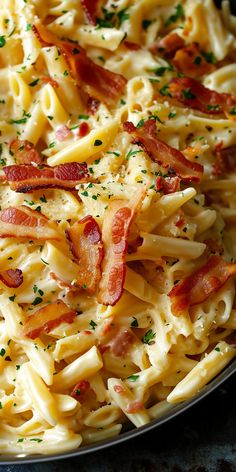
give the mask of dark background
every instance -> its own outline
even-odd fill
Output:
[[[66,471],[75,472],[198,472],[236,472],[236,374],[216,390],[190,409],[176,418],[146,434],[110,448],[74,459],[70,459],[39,464],[8,466],[0,466],[0,472],[62,472]]]

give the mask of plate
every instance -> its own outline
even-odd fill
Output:
[[[180,403],[170,405],[170,410],[158,418],[141,427],[125,431],[118,436],[107,440],[98,442],[87,446],[83,446],[76,450],[60,454],[40,455],[32,455],[18,454],[17,456],[13,455],[0,455],[0,465],[28,464],[74,458],[101,450],[121,443],[127,441],[147,432],[151,431],[174,418],[188,409],[193,406],[212,392],[217,388],[232,375],[236,372],[236,360],[234,360],[214,379],[208,384],[196,395],[187,401]]]

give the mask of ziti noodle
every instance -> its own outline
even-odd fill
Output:
[[[235,355],[236,310],[234,305],[236,265],[235,227],[236,223],[236,65],[233,61],[236,49],[236,20],[231,16],[228,1],[223,1],[222,10],[217,10],[212,0],[93,0],[2,0],[0,14],[0,248],[0,452],[17,454],[62,452],[117,435],[128,420],[138,427],[158,417],[173,404],[191,398],[227,365]]]

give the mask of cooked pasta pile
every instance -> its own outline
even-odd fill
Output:
[[[128,421],[139,427],[162,415],[174,404],[191,398],[226,366],[235,356],[236,311],[234,307],[236,264],[235,226],[236,222],[236,83],[235,79],[236,21],[231,15],[228,1],[223,1],[222,10],[217,10],[212,0],[110,0],[106,1],[72,0],[2,0],[0,14],[0,323],[0,453],[24,454],[61,452],[117,435]]]

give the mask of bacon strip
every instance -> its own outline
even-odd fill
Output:
[[[64,189],[66,190],[75,188],[80,183],[92,181],[87,169],[87,163],[81,163],[73,162],[58,165],[54,167],[44,166],[40,168],[29,165],[13,165],[4,167],[3,170],[8,181],[11,189],[17,192],[24,193],[30,193],[35,190],[50,188]]]
[[[175,315],[178,316],[184,313],[190,307],[203,302],[209,298],[212,294],[217,292],[226,282],[231,277],[236,275],[236,263],[228,263],[223,260],[221,256],[215,255],[210,257],[206,264],[187,277],[178,284],[172,288],[168,295],[171,299],[172,303],[172,310]]]
[[[128,250],[128,241],[129,231],[137,209],[144,195],[138,192],[131,202],[126,202],[123,200],[115,200],[111,202],[105,213],[102,234],[102,238],[104,243],[105,253],[102,268],[102,278],[99,285],[98,301],[103,304],[112,306],[116,304],[120,298],[123,292],[123,287],[125,279],[126,271],[125,257]]]
[[[98,5],[98,0],[81,0],[81,5],[85,13],[87,19],[90,24],[96,25],[96,16]]]
[[[83,403],[85,400],[85,394],[89,392],[88,391],[90,388],[90,384],[87,380],[83,380],[79,382],[78,382],[75,386],[70,394],[71,396],[81,403]]]
[[[209,73],[215,70],[215,66],[207,61],[201,53],[199,47],[197,43],[190,43],[190,44],[176,51],[173,61],[173,63],[177,70],[190,77],[197,78]]]
[[[95,292],[101,277],[101,265],[103,257],[103,246],[100,229],[97,223],[92,216],[89,215],[72,225],[70,229],[66,231],[66,233],[69,243],[71,251],[76,260],[79,265],[79,276],[76,284],[84,288],[91,293]]]
[[[181,78],[176,78],[172,79],[169,87],[169,91],[172,97],[177,99],[178,101],[191,108],[196,109],[207,114],[221,114],[225,112],[229,112],[230,114],[230,110],[236,103],[236,98],[231,95],[227,93],[219,93],[215,91],[211,90],[192,78],[186,77]]]
[[[2,272],[0,272],[0,279],[7,287],[12,288],[18,288],[23,282],[23,275],[21,270],[19,269],[9,269]]]
[[[179,177],[170,177],[164,178],[160,176],[158,176],[156,180],[156,189],[159,191],[163,191],[164,194],[170,194],[175,192],[179,190],[180,186],[180,181]]]
[[[112,355],[116,357],[124,357],[127,353],[131,345],[134,341],[134,337],[131,331],[128,330],[123,328],[119,328],[114,331],[113,329],[112,338],[106,344],[102,346],[102,350],[104,351],[108,349],[109,349]]]
[[[56,240],[60,240],[61,238],[58,233],[56,226],[54,222],[50,222],[45,216],[37,211],[31,209],[24,205],[17,207],[9,207],[1,211],[0,212],[0,237],[11,237],[32,239],[41,240],[46,240],[51,239]]]
[[[137,128],[130,122],[124,122],[124,129],[126,131],[134,136],[133,143],[140,145],[148,154],[154,162],[158,162],[163,167],[173,171],[183,180],[188,182],[194,181],[199,182],[203,173],[203,166],[197,163],[189,161],[179,150],[173,148],[166,143],[157,138],[156,123],[154,119],[148,119],[141,128]]]
[[[155,43],[151,45],[150,50],[153,54],[158,53],[156,52],[161,53],[168,58],[173,57],[174,53],[179,49],[184,47],[185,43],[184,39],[180,37],[177,33],[169,33],[169,34],[162,38],[159,42],[155,42]]]
[[[41,157],[38,152],[35,148],[33,144],[26,140],[21,140],[17,138],[13,140],[10,144],[10,154],[14,156],[15,159],[18,164],[31,164],[32,162],[36,164],[42,164],[42,160]]]
[[[32,339],[36,338],[43,332],[48,333],[59,325],[64,322],[68,323],[72,323],[76,315],[76,312],[67,306],[63,301],[59,299],[49,304],[38,310],[26,320],[23,331],[24,335]]]
[[[61,40],[55,35],[42,25],[38,24],[37,26],[33,25],[32,30],[39,41],[44,47],[57,46],[58,50],[64,57],[68,65],[71,74],[78,84],[83,86],[89,95],[101,100],[110,105],[114,104],[122,93],[127,81],[122,75],[114,73],[94,63],[87,55],[85,50],[77,44]]]

